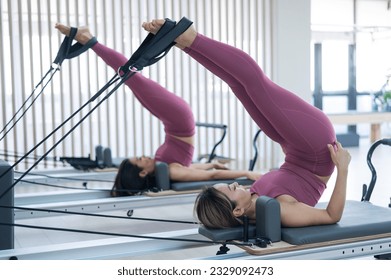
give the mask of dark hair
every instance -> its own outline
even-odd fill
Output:
[[[235,201],[231,201],[225,194],[218,190],[214,187],[205,187],[202,191],[196,198],[194,210],[199,220],[205,227],[210,228],[227,228],[237,226],[242,224],[240,220],[232,214],[234,209],[235,209],[236,205]]]
[[[129,196],[144,192],[149,190],[155,188],[156,184],[155,176],[149,174],[142,178],[139,174],[142,170],[137,166],[131,163],[128,158],[121,162],[111,192],[111,196],[115,197],[120,196]]]

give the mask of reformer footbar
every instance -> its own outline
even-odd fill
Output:
[[[375,149],[380,145],[386,145],[391,146],[391,139],[382,139],[377,141],[370,147],[370,148],[367,154],[367,163],[371,172],[372,175],[371,180],[368,187],[365,183],[363,186],[363,192],[362,201],[369,201],[375,185],[376,184],[377,176],[376,170],[372,163],[372,155]]]
[[[105,101],[124,83],[137,72],[142,70],[144,67],[149,66],[155,63],[165,56],[171,48],[175,44],[174,40],[191,26],[192,22],[185,17],[184,17],[176,24],[168,18],[162,28],[155,34],[149,33],[145,40],[142,43],[140,47],[124,66],[120,67],[117,72],[110,81],[89,100],[69,117],[60,125],[34,147],[13,165],[8,169],[11,170],[25,158],[35,150],[50,137],[69,121],[77,114],[81,112],[83,109],[97,98],[113,84],[117,83],[101,100],[66,133],[39,159],[22,175],[0,195],[0,199],[22,179],[26,175],[45,157],[75,129],[94,111]],[[84,50],[77,45],[73,50],[76,51]],[[69,39],[63,48],[68,50]],[[0,175],[0,178],[7,173],[7,171]],[[61,56],[57,59],[61,61],[63,57]]]

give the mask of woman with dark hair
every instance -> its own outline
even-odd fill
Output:
[[[297,95],[282,88],[271,81],[251,57],[239,49],[214,40],[198,33],[192,26],[176,39],[177,46],[202,65],[226,82],[257,124],[267,136],[280,144],[285,154],[285,161],[279,169],[266,173],[253,184],[250,190],[244,188],[235,183],[229,185],[223,184],[208,188],[199,194],[196,201],[195,210],[199,220],[208,228],[221,228],[239,225],[241,216],[245,215],[255,220],[255,202],[258,196],[264,195],[277,199],[281,209],[281,221],[284,226],[298,227],[302,226],[337,223],[340,219],[345,205],[348,168],[350,161],[350,154],[336,140],[336,136],[332,124],[323,112],[301,99]],[[314,207],[319,200],[336,166],[337,173],[335,186],[331,197],[326,209],[321,209]],[[156,33],[163,24],[165,20],[155,20],[143,24],[143,28],[149,32]]]
[[[169,168],[169,175],[171,180],[180,181],[197,181],[227,179],[235,179],[241,177],[246,177],[250,179],[255,180],[260,177],[260,173],[249,171],[242,171],[228,170],[223,164],[215,163],[200,163],[192,164],[194,148],[195,121],[190,106],[181,98],[166,89],[154,81],[143,76],[138,72],[125,82],[125,83],[143,106],[163,123],[165,132],[165,142],[156,150],[154,158],[144,156],[125,159],[120,165],[117,173],[112,191],[112,196],[132,195],[155,187],[155,162],[158,161],[167,163]],[[119,53],[97,42],[91,48],[101,59],[116,71],[128,61],[126,57]],[[84,45],[94,38],[87,27],[78,28],[75,40]],[[60,24],[56,24],[56,28],[63,34],[68,35],[71,28]]]

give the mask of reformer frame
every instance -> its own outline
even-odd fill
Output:
[[[230,253],[214,256],[210,256],[206,259],[229,259],[233,258],[250,259],[340,259],[357,258],[367,256],[375,256],[378,258],[389,258],[391,253],[391,209],[373,205],[368,202],[351,201],[347,201],[344,214],[339,224],[306,227],[300,228],[281,228],[280,225],[270,224],[270,220],[262,220],[248,230],[249,236],[248,242],[252,243],[252,246],[239,246],[243,251],[230,256]],[[212,240],[223,244],[232,239],[239,241],[243,240],[243,234],[244,230],[240,227],[232,229],[216,230],[210,230],[200,226],[199,233]],[[256,237],[260,235],[256,229],[259,225],[271,229],[275,228],[273,233],[263,233],[261,237]],[[281,222],[273,209],[273,213],[269,217],[276,221]],[[266,239],[264,246],[260,246],[261,242],[256,238]],[[325,206],[324,202],[318,206],[324,208]],[[257,208],[257,215],[262,212]],[[268,242],[271,238],[275,242]],[[279,239],[276,235],[280,234]]]
[[[227,229],[222,238],[217,235],[216,239],[210,242],[217,244],[226,244],[230,239],[240,240],[245,232],[252,235],[246,244],[239,244],[242,251],[231,254],[213,255],[202,257],[202,259],[337,259],[359,258],[368,256],[389,257],[391,253],[391,209],[372,205],[369,201],[347,201],[347,205],[341,222],[335,225],[328,225],[315,227],[283,229],[279,225],[279,213],[276,209],[277,202],[273,199],[261,197],[266,203],[262,204],[264,216],[260,219],[265,223],[259,223],[245,230],[241,228],[235,228],[236,233],[232,235],[232,229]],[[121,240],[138,250],[138,254],[147,254],[154,252],[182,249],[187,249],[200,246],[187,241],[163,242],[143,240],[128,240],[115,238],[108,240],[48,246],[44,248],[29,248],[13,250],[5,250],[0,253],[0,258],[6,259],[16,255],[21,259],[46,259],[55,252],[59,252],[56,258],[71,259],[89,259],[94,258],[99,259],[112,258],[116,256],[123,258],[126,254],[117,241]],[[253,245],[260,241],[251,242],[254,233],[262,235],[261,237],[275,241],[266,248],[257,248]],[[194,230],[185,231],[160,234],[180,239],[188,234],[194,235]],[[345,224],[348,228],[354,228],[356,222],[360,226],[367,226],[367,222],[363,225],[362,221],[370,221],[371,226],[364,231],[360,228],[356,228],[353,235],[344,230]],[[330,232],[336,232],[340,236],[335,239],[330,236],[326,239],[321,239]],[[288,239],[299,235],[295,245]],[[390,140],[386,139],[380,143],[389,145]],[[356,215],[354,223],[351,219],[350,215]],[[358,211],[363,211],[367,216],[361,216]],[[80,249],[87,253],[80,255]],[[278,241],[280,233],[283,241]],[[149,246],[155,244],[154,250]],[[385,223],[386,227],[381,224]]]
[[[157,253],[168,252],[179,250],[190,250],[202,247],[204,251],[216,251],[221,241],[216,241],[214,246],[212,243],[206,244],[196,242],[179,240],[177,241],[163,241],[135,238],[125,238],[121,237],[90,241],[34,247],[16,249],[12,249],[0,251],[0,259],[8,259],[12,258],[33,260],[36,259],[99,259],[130,258]],[[386,233],[359,237],[347,238],[336,240],[305,244],[293,245],[283,241],[275,242],[264,249],[260,249],[253,246],[240,246],[241,250],[237,250],[233,253],[214,255],[212,254],[195,258],[199,259],[213,260],[222,259],[283,259],[347,259],[365,257],[377,255],[378,256],[391,253],[391,232]],[[177,231],[156,233],[154,235],[160,237],[179,239],[188,238],[195,238],[199,240],[204,240],[198,233],[197,229],[189,229]],[[250,228],[250,234],[254,234],[254,228]],[[367,202],[356,202],[362,204],[370,204]],[[206,245],[211,247],[205,250]]]
[[[68,163],[73,167],[78,170],[85,170],[85,171],[97,169],[102,169],[107,168],[118,167],[121,162],[124,158],[117,158],[113,159],[111,156],[111,149],[107,148],[103,149],[102,145],[95,146],[95,160],[91,159],[91,156],[85,157],[66,157],[64,156],[59,158],[59,161]],[[227,125],[223,124],[214,124],[210,123],[196,122],[195,125],[197,127],[218,129],[222,131],[219,139],[217,141],[213,146],[209,154],[200,154],[197,159],[199,161],[206,159],[206,162],[209,163],[215,159],[232,160],[216,154],[216,150],[225,138],[227,131]]]
[[[90,211],[105,212],[103,211],[134,209],[152,206],[154,202],[158,206],[164,205],[164,203],[171,204],[174,202],[181,204],[193,203],[198,192],[205,186],[209,186],[219,183],[228,183],[236,181],[243,185],[251,185],[253,181],[245,178],[239,178],[236,180],[219,180],[188,182],[172,182],[169,180],[168,167],[166,163],[156,163],[157,175],[157,189],[164,191],[164,193],[147,193],[147,195],[125,198],[112,198],[109,193],[110,189],[106,191],[90,189],[86,190],[63,191],[48,192],[44,193],[19,195],[15,196],[15,207],[32,208],[29,210],[15,208],[15,219],[21,219],[52,216],[61,214],[60,211],[64,212],[69,211],[75,212],[79,211],[87,213]],[[221,137],[214,145],[208,157],[208,161],[216,158],[216,149],[222,142],[226,134],[227,126],[214,124],[198,123],[198,126],[209,128],[217,128],[223,130]],[[66,175],[74,178],[83,178],[83,173],[88,177],[95,176],[101,178],[110,178],[114,180],[116,172],[82,172],[76,170]],[[254,149],[254,154],[249,164],[249,170],[253,170],[258,154],[257,140],[262,130],[258,130],[255,134],[252,141]],[[37,182],[46,182],[49,180],[43,176],[34,178]],[[52,175],[53,181],[56,177],[64,177],[61,175]],[[56,211],[38,211],[40,210],[48,209]],[[33,176],[28,180],[33,180]]]

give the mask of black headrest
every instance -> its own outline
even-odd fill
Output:
[[[281,231],[280,208],[278,201],[272,198],[265,196],[260,196],[256,202],[256,225],[250,225],[248,229],[248,238],[267,238],[273,242],[277,242],[281,240]],[[217,242],[221,242],[233,240],[243,240],[244,232],[243,226],[241,226],[225,229],[209,229],[204,226],[200,226],[198,232],[210,239]]]

